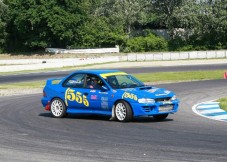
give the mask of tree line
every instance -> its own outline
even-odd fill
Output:
[[[0,0],[0,53],[4,52],[41,51],[48,47],[59,48],[89,48],[112,47],[119,44],[121,51],[126,52],[162,51],[193,50],[202,50],[223,49],[227,49],[227,0],[56,0],[52,1],[48,0]],[[164,39],[153,32],[158,29],[167,32],[169,37]]]

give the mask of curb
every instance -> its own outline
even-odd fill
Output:
[[[197,104],[192,107],[193,112],[200,116],[214,120],[225,122],[227,122],[227,112],[221,109],[219,105],[219,102],[215,102],[215,100],[211,100],[213,101],[208,101],[200,103]]]

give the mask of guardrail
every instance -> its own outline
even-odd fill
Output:
[[[120,51],[119,47],[117,44],[115,48],[105,48],[89,49],[67,49],[51,48],[46,48],[45,51],[49,53],[62,54],[68,54],[66,53],[75,54],[90,54],[105,53],[119,53]]]

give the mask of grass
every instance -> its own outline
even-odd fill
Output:
[[[115,63],[117,62],[110,62],[106,63],[102,63],[90,64],[86,65],[72,66],[65,66],[61,68],[47,68],[39,70],[25,70],[21,71],[7,72],[0,72],[0,75],[6,75],[4,76],[15,74],[33,73],[46,72],[54,71],[69,70],[73,70],[86,69],[84,68],[89,69],[91,67],[92,67],[93,70],[93,67],[92,66],[97,65],[102,65]]]
[[[45,81],[35,81],[33,82],[22,82],[18,83],[4,84],[0,84],[0,89],[24,89],[39,88],[43,88],[45,85]]]
[[[222,79],[223,77],[224,70],[215,70],[213,71],[197,71],[179,72],[165,72],[153,73],[135,74],[134,76],[140,79],[141,81],[146,82],[172,82],[185,81],[202,80],[207,80]]]
[[[207,80],[222,79],[223,75],[223,70],[217,70],[213,71],[200,71],[180,72],[167,72],[153,73],[135,74],[134,76],[140,80],[144,82],[158,83],[161,82],[175,82],[184,81],[203,80]],[[19,88],[17,89],[39,88],[43,88],[45,84],[45,81],[36,81],[32,82],[24,82],[8,84],[0,84],[0,89],[12,89]]]
[[[217,101],[221,103],[219,103],[221,109],[225,110],[226,112],[227,110],[227,97],[223,97],[225,98],[221,98]]]
[[[4,76],[16,74],[22,74],[29,73],[33,73],[46,72],[55,71],[60,70],[58,71],[63,70],[72,70],[81,69],[78,67],[65,67],[61,68],[50,68],[39,70],[25,70],[21,71],[9,72],[0,72],[0,75],[4,75]]]

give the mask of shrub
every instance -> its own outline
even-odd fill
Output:
[[[168,46],[168,44],[166,40],[164,38],[156,36],[154,34],[150,34],[144,37],[142,36],[132,38],[127,40],[126,45],[125,53],[126,52],[141,52],[158,51],[166,51]]]

